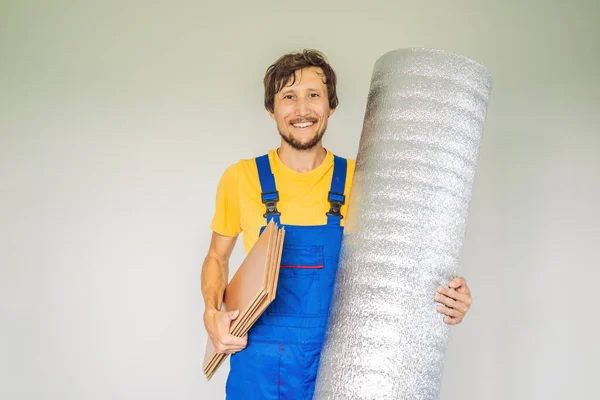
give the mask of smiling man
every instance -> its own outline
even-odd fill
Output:
[[[310,66],[300,70],[296,70],[290,82],[286,82],[285,87],[281,81],[274,89],[273,100],[266,100],[265,105],[276,122],[280,135],[285,143],[294,150],[307,151],[319,146],[326,130],[328,117],[333,114],[334,110],[327,95],[327,87],[325,83],[325,74],[320,67]]]
[[[310,50],[284,55],[268,68],[264,77],[265,107],[276,123],[281,139],[281,146],[260,157],[239,161],[224,171],[217,190],[216,208],[211,227],[213,232],[209,250],[203,265],[201,283],[205,304],[204,323],[209,336],[218,352],[232,354],[230,371],[226,389],[228,399],[312,399],[333,290],[355,163],[335,155],[321,145],[328,119],[334,112],[338,104],[335,73],[321,52]],[[222,300],[228,277],[228,261],[239,234],[243,233],[245,251],[249,251],[270,219],[285,226],[286,234],[276,299],[259,319],[245,338],[238,338],[229,334],[230,322],[239,316],[239,311],[221,312]],[[445,287],[439,287],[432,297],[439,303],[438,310],[445,315],[444,322],[452,325],[460,323],[468,310],[472,299],[464,278],[455,278]]]

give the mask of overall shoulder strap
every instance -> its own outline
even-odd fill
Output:
[[[263,216],[266,218],[268,224],[272,219],[278,226],[280,223],[280,213],[277,209],[277,203],[279,200],[279,196],[276,187],[274,177],[272,173],[268,157],[268,154],[255,158],[261,187],[261,200],[264,205],[265,203],[266,212]]]
[[[328,200],[330,204],[330,209],[327,213],[327,225],[340,226],[341,220],[343,217],[340,212],[342,204],[345,204],[345,197],[344,193],[346,180],[347,168],[347,159],[340,157],[334,155],[334,167],[330,190],[328,196]]]

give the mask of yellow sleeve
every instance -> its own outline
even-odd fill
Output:
[[[346,197],[345,200],[345,204],[341,207],[341,212],[343,216],[348,216],[348,208],[350,201],[350,197],[353,179],[354,177],[355,163],[355,159],[347,159],[347,172],[345,188],[344,193]],[[347,218],[342,219],[342,223],[344,226]]]
[[[222,235],[233,237],[237,236],[241,231],[240,210],[238,182],[239,176],[239,164],[234,164],[225,170],[218,185],[216,199],[215,211],[211,225],[211,230]]]

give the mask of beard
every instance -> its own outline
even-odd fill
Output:
[[[306,151],[311,149],[315,147],[322,139],[325,133],[327,126],[325,125],[321,131],[317,132],[318,133],[307,142],[302,142],[293,137],[291,134],[287,135],[283,134],[281,129],[277,128],[282,139],[291,147],[296,150],[302,151]]]

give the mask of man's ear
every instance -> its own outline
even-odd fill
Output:
[[[275,115],[274,113],[269,111],[269,116],[270,114],[271,119],[275,120]]]
[[[329,112],[329,116],[330,116],[335,112],[335,108],[331,108]]]

